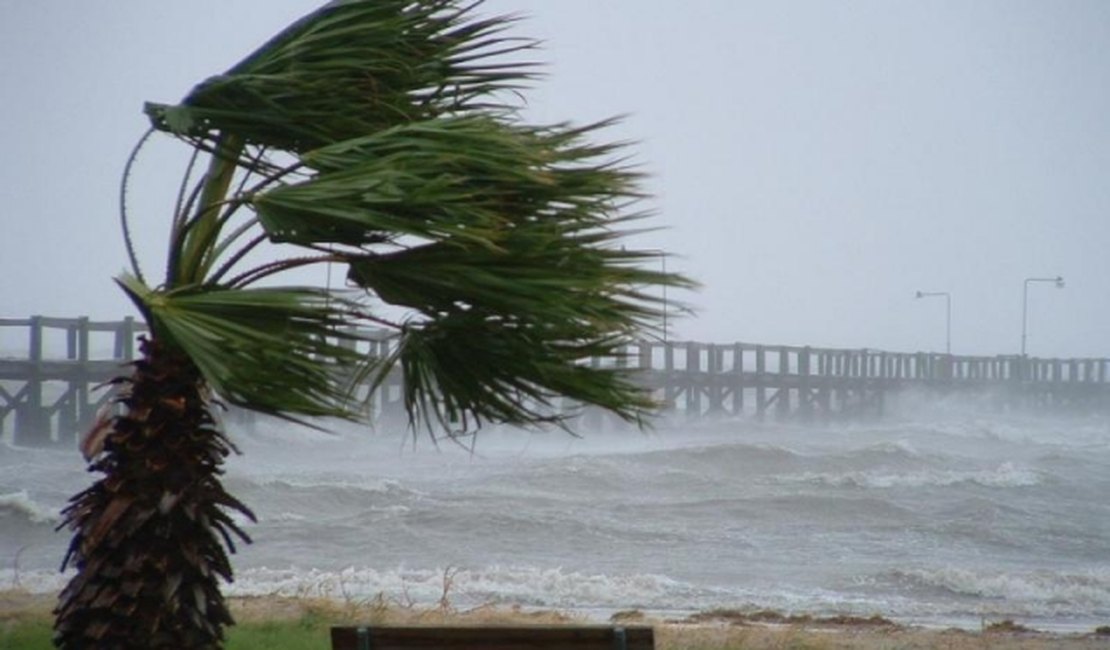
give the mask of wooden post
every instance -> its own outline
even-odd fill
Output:
[[[79,348],[78,361],[81,367],[81,381],[78,387],[78,423],[80,427],[90,426],[95,415],[96,408],[90,399],[90,383],[96,383],[90,375],[89,371],[90,351],[90,326],[88,317],[83,317],[79,319],[78,334],[78,342]],[[68,443],[75,441],[76,437],[80,432],[75,430],[72,438],[63,439],[59,435],[59,442]]]
[[[697,343],[690,342],[686,343],[686,417],[701,415],[701,395],[703,378],[701,376],[700,358],[701,354],[700,347]]]
[[[708,371],[707,384],[709,405],[708,409],[710,413],[718,413],[724,411],[725,388],[723,382],[723,369],[724,349],[714,344],[709,344],[707,348],[708,358]]]
[[[742,344],[736,343],[733,347],[734,360],[731,379],[733,394],[732,415],[742,415],[744,411],[744,393],[746,389],[744,378],[744,350]]]
[[[614,349],[613,366],[618,369],[625,369],[628,365],[628,349],[624,346],[619,346]]]
[[[811,355],[813,350],[807,346],[798,352],[798,407],[803,418],[808,419],[812,418],[813,414],[813,396],[810,391]]]
[[[651,343],[643,341],[638,343],[638,367],[643,372],[650,372],[653,368],[653,348]]]
[[[129,361],[133,360],[134,356],[135,322],[133,317],[127,316],[119,326],[115,330],[114,353],[114,358]]]
[[[833,391],[835,401],[839,409],[843,412],[846,402],[846,386],[851,373],[849,351],[840,351],[836,353],[835,362],[835,373],[838,380]]]
[[[88,317],[79,317],[77,321],[67,327],[67,357],[76,363],[76,367],[68,376],[66,389],[62,405],[58,414],[58,425],[56,433],[56,442],[61,445],[71,444],[75,441],[80,428],[90,425],[95,409],[89,402],[89,383],[99,383],[99,378],[90,377],[88,368],[89,354],[89,338],[90,326]]]
[[[791,407],[791,389],[787,377],[790,373],[789,350],[784,346],[778,347],[779,365],[778,379],[779,383],[777,394],[776,413],[778,418],[783,419],[789,414]]]
[[[67,354],[66,359],[73,360],[77,359],[78,351],[77,331],[78,327],[77,323],[72,323],[66,326]],[[87,318],[83,318],[87,322]]]
[[[16,407],[16,416],[13,436],[15,444],[26,446],[44,444],[49,438],[49,429],[45,429],[43,419],[43,383],[41,378],[43,357],[43,318],[39,316],[32,316],[29,325],[29,348],[28,352],[29,374],[24,390],[25,397],[22,404]]]
[[[755,346],[756,364],[756,410],[758,419],[763,419],[766,409],[765,366],[765,348],[761,345]]]
[[[358,332],[358,328],[354,326],[347,326],[343,328],[344,336],[340,337],[337,342],[338,346],[346,350],[355,350],[358,342],[356,338]]]
[[[664,408],[675,409],[675,390],[674,386],[675,380],[674,376],[675,370],[675,352],[671,342],[663,342],[663,404]]]

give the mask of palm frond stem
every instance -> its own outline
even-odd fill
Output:
[[[229,280],[225,285],[229,288],[242,288],[250,285],[266,277],[292,269],[330,262],[342,262],[346,260],[344,256],[335,254],[309,257],[287,258],[253,268]]]
[[[259,193],[271,185],[278,182],[288,175],[295,173],[306,167],[303,162],[299,161],[285,167],[274,167],[274,171],[266,175],[256,184],[239,193],[243,196],[250,196]]]
[[[171,232],[167,268],[167,286],[197,284],[203,281],[204,275],[218,257],[217,251],[222,253],[225,247],[211,240],[207,249],[202,252],[204,264],[198,268],[204,269],[192,281],[186,280],[181,271],[183,260],[187,258],[186,247],[191,240],[192,231],[200,225],[206,223],[202,217],[208,216],[206,212],[191,219],[186,218],[179,223],[175,223],[175,230]],[[210,211],[221,215],[215,222],[215,226],[212,232],[213,237],[218,237],[223,228],[245,200],[239,199],[229,199],[210,205]],[[197,202],[199,195],[205,191],[205,181],[199,181],[186,204],[186,214]],[[244,225],[247,229],[257,223],[257,217],[252,217]],[[220,209],[226,206],[228,208],[220,214]],[[230,244],[226,239],[221,243]],[[238,237],[234,232],[232,237]]]
[[[237,196],[241,195],[247,183],[253,175],[260,173],[259,168],[261,167],[268,148],[263,145],[258,147],[256,152],[250,159],[249,163],[244,165],[245,171],[235,191],[231,196]]]
[[[207,279],[208,283],[218,284],[221,278],[225,276],[235,265],[252,250],[269,239],[266,234],[259,234],[241,247],[213,273]],[[256,218],[250,222],[245,224],[221,243],[221,247],[225,247],[241,234],[251,227],[255,226]]]
[[[221,202],[220,206],[224,209],[218,220],[217,232],[222,232],[223,228],[229,223],[239,210],[240,208],[249,203],[250,201],[237,194]],[[257,217],[253,216],[247,220],[247,224],[254,224],[258,223]],[[218,245],[212,250],[217,251],[221,250]],[[218,254],[211,259],[218,259]]]
[[[232,198],[222,203],[229,206],[223,213],[219,223],[220,231],[243,204],[250,202],[246,198],[261,191],[270,185],[279,181],[284,177],[303,168],[304,164],[299,162],[283,167],[271,165],[261,165],[261,159],[265,154],[265,148],[260,148],[258,153],[254,156],[250,165],[239,165],[247,170]],[[190,163],[180,187],[167,257],[167,278],[176,277],[173,269],[177,268],[184,249],[183,242],[190,229],[197,224],[197,220],[188,220],[188,214],[192,213],[205,184],[204,180],[198,181],[194,186],[187,199],[183,198],[186,186],[201,149],[195,148]],[[264,176],[261,180],[249,188],[244,189],[252,174]],[[218,259],[226,248],[226,245],[217,245],[212,260]],[[223,241],[227,244],[235,240],[241,233],[237,231]],[[257,219],[253,217],[243,229],[247,229],[257,223]],[[270,169],[269,173],[264,173],[257,168],[261,166]],[[252,248],[260,243],[251,242]],[[220,275],[227,274],[225,269]]]
[[[126,202],[127,188],[133,166],[141,149],[155,131],[152,126],[142,135],[132,150],[126,162],[119,189],[119,207],[121,227],[129,260],[134,274],[141,280],[143,276],[134,247],[129,225]]]
[[[191,155],[180,183],[174,209],[174,216],[171,232],[175,232],[187,218],[187,213],[185,209],[186,197],[194,169],[201,153],[199,149],[194,148]],[[194,199],[199,192],[199,184],[190,194],[190,199]]]
[[[219,136],[216,153],[212,157],[200,196],[195,222],[183,244],[184,252],[174,275],[170,280],[171,286],[179,282],[194,283],[201,281],[210,262],[209,255],[211,244],[218,236],[219,228],[220,208],[224,202],[239,163],[239,155],[244,145],[243,139],[236,134],[224,133]]]
[[[173,224],[169,239],[169,247],[167,255],[165,278],[171,283],[176,276],[184,250],[184,242],[190,229],[195,222],[190,222],[188,214],[192,212],[204,186],[203,178],[195,184],[188,197],[174,216]]]

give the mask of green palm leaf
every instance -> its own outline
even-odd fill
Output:
[[[497,94],[518,88],[530,78],[532,65],[518,60],[487,64],[487,59],[526,50],[533,43],[501,36],[507,19],[474,20],[470,14],[475,5],[460,7],[456,0],[336,0],[295,23],[231,69],[198,85],[179,106],[148,104],[147,110],[156,128],[189,137],[205,138],[215,131],[237,134],[247,142],[290,151],[302,151],[443,113],[503,108]]]
[[[452,430],[476,428],[490,421],[529,425],[572,418],[580,404],[592,404],[605,408],[628,420],[639,421],[654,405],[628,373],[612,368],[595,368],[584,363],[593,356],[617,356],[618,337],[590,337],[594,330],[570,321],[561,323],[532,323],[524,319],[506,319],[468,309],[406,329],[396,353],[366,373],[380,386],[390,368],[399,364],[403,371],[406,406],[415,425],[418,420]],[[560,403],[558,397],[568,397],[570,402]]]
[[[367,339],[350,326],[358,320],[351,303],[319,289],[294,287],[223,290],[208,288],[159,293],[140,286],[134,278],[124,277],[119,281],[145,310],[155,335],[172,342],[196,365],[212,388],[226,402],[281,417],[326,416],[353,419],[358,415],[351,407],[349,383],[352,368],[368,363],[368,357],[356,351],[358,341]]]
[[[568,134],[565,130],[529,128],[486,117],[440,118],[403,126],[304,153],[302,162],[319,173],[304,182],[279,187],[250,198],[272,240],[305,244],[332,242],[361,245],[369,233],[416,236],[427,239],[453,237],[497,247],[497,240],[509,229],[527,220],[605,222],[615,207],[636,197],[635,173],[608,160],[616,149],[610,146],[584,146],[578,141],[601,124]]]

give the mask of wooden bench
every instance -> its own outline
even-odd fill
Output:
[[[332,650],[654,650],[653,628],[646,626],[581,625],[551,626],[373,626],[331,627]]]

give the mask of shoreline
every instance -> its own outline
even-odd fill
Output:
[[[765,623],[769,624],[780,618],[784,624],[826,623],[832,625],[843,625],[855,621],[881,620],[894,627],[927,631],[959,631],[977,634],[991,627],[1015,627],[1038,633],[1066,636],[1089,634],[1100,628],[1110,628],[1110,621],[1093,620],[1081,622],[1068,622],[1016,615],[990,614],[957,616],[913,617],[909,618],[879,613],[850,613],[836,610],[808,611],[789,611],[751,603],[740,606],[716,607],[704,610],[676,609],[672,610],[648,609],[619,610],[611,608],[567,608],[566,613],[594,623],[608,623],[620,618],[629,611],[641,614],[647,619],[668,624],[684,623],[690,620],[710,620],[715,614],[725,622],[746,620],[751,624]]]
[[[582,614],[555,610],[529,610],[521,607],[485,605],[463,610],[455,609],[447,599],[433,607],[401,604],[381,597],[370,601],[344,601],[332,599],[270,595],[266,596],[234,596],[227,598],[238,626],[283,624],[300,625],[309,620],[320,626],[361,624],[546,625],[597,623],[653,626],[656,631],[656,647],[660,650],[729,650],[734,649],[755,650],[790,647],[817,650],[879,650],[883,649],[928,650],[943,648],[950,650],[1014,649],[1023,650],[1089,650],[1110,648],[1110,625],[1072,633],[1032,629],[1011,621],[987,621],[981,630],[927,627],[897,623],[878,615],[869,617],[790,614],[768,610],[712,610],[684,617],[661,616],[636,610],[618,611],[603,622]],[[10,589],[0,591],[0,633],[20,623],[49,625],[56,594]]]
[[[1092,634],[1098,629],[1110,628],[1110,618],[1103,619],[1095,616],[1040,616],[1002,610],[926,615],[899,615],[895,608],[883,608],[882,603],[872,602],[870,607],[851,604],[841,608],[831,604],[819,604],[815,607],[792,607],[749,599],[740,602],[708,603],[702,608],[658,606],[661,604],[632,605],[637,613],[652,621],[670,624],[684,623],[719,612],[726,621],[752,617],[768,619],[777,617],[789,623],[869,618],[877,616],[900,628],[931,631],[955,630],[978,634],[991,626],[1007,626],[1039,633],[1066,636]],[[614,605],[576,605],[566,599],[561,603],[516,605],[496,597],[490,601],[477,598],[454,583],[454,575],[448,570],[433,580],[418,581],[412,591],[404,582],[396,589],[368,589],[366,584],[350,584],[337,575],[314,585],[293,584],[288,581],[237,582],[224,585],[223,593],[229,602],[272,601],[297,601],[340,604],[347,603],[363,604],[384,600],[389,606],[404,609],[431,609],[446,601],[452,611],[465,612],[495,607],[512,608],[519,613],[556,612],[577,621],[603,625],[631,608]],[[23,593],[30,597],[52,600],[68,580],[68,574],[32,570],[13,574],[10,570],[0,569],[0,616],[4,609],[3,593]]]

